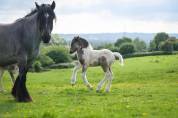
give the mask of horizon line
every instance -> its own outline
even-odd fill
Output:
[[[61,33],[57,32],[59,33],[55,32],[52,34],[111,34],[124,33],[122,34],[127,33],[132,33],[139,34],[137,33],[144,34],[155,34],[160,33],[165,31],[161,31],[159,32],[90,32],[86,33],[82,32],[75,32],[69,33],[65,33],[59,32]],[[171,34],[178,34],[178,32],[166,32],[164,33]]]

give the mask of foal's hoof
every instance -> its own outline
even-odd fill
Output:
[[[73,86],[76,84],[72,83],[70,84]]]
[[[111,91],[109,90],[104,91],[107,93],[108,93]]]
[[[93,87],[89,87],[89,90],[93,90]]]
[[[102,92],[100,90],[96,90],[97,94],[98,93]]]
[[[93,86],[89,85],[86,86],[90,89],[88,90],[93,90]]]

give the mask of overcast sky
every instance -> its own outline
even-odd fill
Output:
[[[115,32],[147,32],[151,33],[162,32],[162,31],[170,33],[178,33],[178,0],[55,0],[56,4],[56,8],[55,10],[57,17],[57,21],[54,25],[53,33],[105,33],[110,32],[108,33]],[[41,3],[52,3],[52,0],[1,0],[0,3],[0,23],[8,23],[12,22],[16,19],[22,17],[28,13],[32,8],[36,8],[34,2],[36,1],[40,4]]]

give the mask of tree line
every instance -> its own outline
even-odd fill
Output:
[[[144,56],[148,54],[150,55],[167,54],[164,52],[167,52],[178,51],[178,39],[175,38],[177,37],[172,37],[168,35],[168,34],[164,32],[159,32],[161,33],[157,33],[154,37],[153,40],[151,40],[149,45],[146,45],[146,43],[138,37],[134,39],[132,39],[128,37],[124,37],[117,39],[115,43],[113,44],[105,44],[96,48],[97,49],[102,49],[104,48],[109,49],[112,51],[119,52],[123,55],[125,56],[126,55],[131,57],[138,56]],[[51,42],[48,44],[43,44],[42,43],[40,51],[41,50],[40,54],[34,63],[32,67],[32,71],[36,71],[38,72],[44,69],[49,68],[58,67],[56,68],[61,68],[61,65],[58,64],[61,63],[68,63],[72,61],[72,58],[70,54],[69,53],[69,46],[66,41],[66,40],[61,37],[57,34],[53,34],[52,37]],[[66,66],[62,66],[62,68],[65,67],[71,67],[71,65],[64,65]]]
[[[141,53],[148,52],[163,51],[167,52],[178,51],[178,39],[175,38],[177,37],[172,37],[168,35],[168,34],[164,32],[159,32],[161,33],[157,33],[152,40],[151,40],[149,45],[146,45],[146,43],[138,37],[134,39],[132,39],[128,37],[124,37],[117,39],[115,43],[113,44],[106,44],[102,46],[100,46],[96,49],[100,49],[105,48],[109,49],[113,51],[117,51],[124,55],[136,53],[138,53],[143,52]]]

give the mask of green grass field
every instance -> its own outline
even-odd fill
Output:
[[[70,84],[70,78],[72,69],[67,69],[53,70],[45,72],[39,73],[29,73],[28,75],[27,86],[31,95],[33,98],[33,102],[29,103],[16,103],[10,93],[12,87],[11,82],[7,73],[4,77],[4,85],[6,92],[0,94],[0,118],[21,118],[25,117],[32,118],[90,118],[150,118],[178,118],[178,55],[171,56],[154,56],[125,59],[125,66],[121,67],[117,61],[113,66],[114,79],[113,81],[112,88],[110,93],[105,93],[103,88],[101,93],[96,93],[95,89],[98,83],[104,76],[101,67],[89,68],[88,73],[88,79],[93,86],[94,86],[94,90],[90,91],[84,85],[81,79],[81,73],[79,73],[77,83],[73,88]]]

